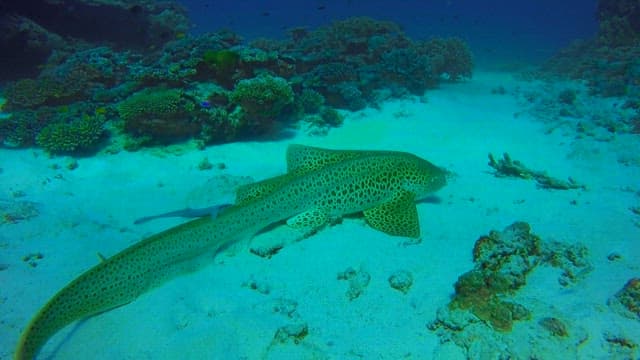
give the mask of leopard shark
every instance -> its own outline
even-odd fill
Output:
[[[102,261],[82,274],[53,296],[38,312],[23,331],[14,356],[16,360],[33,359],[54,334],[63,328],[77,321],[130,303],[142,294],[179,275],[194,271],[211,262],[212,257],[277,222],[285,221],[288,226],[305,231],[318,229],[345,215],[363,213],[366,221],[371,227],[390,235],[419,238],[420,230],[416,202],[446,185],[447,171],[411,153],[395,151],[332,150],[301,145],[290,145],[287,149],[287,170],[285,174],[237,188],[235,204],[221,208],[213,215],[200,217],[151,236]]]

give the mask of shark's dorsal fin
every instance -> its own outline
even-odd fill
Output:
[[[293,178],[322,168],[326,166],[350,159],[358,157],[371,152],[363,151],[339,150],[332,150],[294,144],[288,147],[286,156],[287,164],[287,174],[254,183],[241,186],[236,190],[236,204],[241,204],[261,198],[272,193],[281,186]]]
[[[325,167],[343,161],[359,157],[372,152],[368,151],[336,150],[325,149],[297,144],[291,144],[287,149],[286,157],[287,165],[287,173],[299,175],[324,168]]]
[[[269,195],[292,178],[291,174],[286,174],[250,184],[243,185],[237,188],[236,193],[236,205],[246,203],[263,197]]]
[[[402,191],[395,194],[391,200],[382,204],[364,211],[365,218],[371,227],[390,235],[417,238],[420,236],[419,220],[415,203],[415,194],[407,191]]]

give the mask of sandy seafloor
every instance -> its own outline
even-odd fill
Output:
[[[64,329],[47,343],[39,358],[76,359],[429,359],[496,358],[499,351],[520,359],[533,354],[538,359],[575,358],[586,359],[639,358],[640,321],[613,312],[606,302],[631,278],[640,276],[640,217],[628,209],[640,204],[640,163],[621,162],[618,150],[639,144],[638,136],[620,135],[611,140],[577,139],[570,130],[547,131],[549,125],[535,119],[520,106],[511,92],[541,84],[521,82],[508,73],[478,72],[470,82],[444,85],[427,93],[425,99],[412,98],[388,102],[377,108],[346,114],[345,124],[323,136],[312,136],[300,131],[281,140],[224,144],[201,151],[187,145],[78,159],[78,169],[67,170],[65,157],[51,158],[39,150],[0,149],[0,188],[2,200],[35,202],[39,215],[24,221],[0,224],[0,333],[0,359],[10,359],[22,329],[41,306],[72,279],[99,262],[97,254],[112,255],[143,238],[184,221],[180,219],[163,219],[133,226],[135,218],[186,207],[228,202],[233,196],[233,184],[275,176],[285,171],[284,154],[289,142],[340,149],[388,149],[412,152],[450,170],[455,174],[433,201],[418,204],[423,242],[405,247],[404,239],[391,237],[367,227],[361,218],[349,218],[299,242],[290,243],[269,260],[252,254],[246,246],[232,255],[222,254],[204,269],[172,280],[140,297],[134,302]],[[450,299],[456,278],[473,267],[471,252],[475,239],[493,229],[500,230],[518,220],[527,222],[542,239],[587,245],[593,270],[577,284],[569,288],[558,285],[559,269],[539,266],[515,298],[534,312],[531,320],[517,321],[511,333],[499,333],[486,326],[469,341],[468,352],[426,328]],[[548,190],[537,188],[534,181],[495,177],[487,165],[487,153],[508,153],[528,166],[565,180],[569,176],[588,186],[587,190]],[[349,267],[366,270],[372,277],[363,294],[351,301],[345,295],[349,284],[335,277]],[[407,295],[390,288],[387,278],[399,269],[411,272],[415,281]],[[280,327],[306,323],[309,332],[300,342],[273,340]],[[556,338],[538,324],[540,318],[554,316],[566,323],[570,337]],[[251,247],[274,236],[288,236],[284,225],[253,238]],[[199,170],[197,164],[204,158],[227,165],[224,169]],[[23,260],[25,254],[42,253],[35,268]],[[615,338],[634,340],[636,349],[610,340]],[[491,94],[498,85],[508,90],[506,95]],[[614,262],[606,257],[613,253],[622,256]]]

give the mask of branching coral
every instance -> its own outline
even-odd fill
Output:
[[[197,118],[198,114],[194,101],[184,96],[183,91],[179,89],[149,88],[133,94],[118,104],[117,109],[121,118],[124,122],[124,129],[131,134],[138,136],[149,135],[160,141],[182,138],[196,134],[200,131],[201,125]]]
[[[75,152],[88,150],[95,146],[104,133],[104,125],[105,119],[103,115],[96,115],[92,116],[86,115],[81,118],[70,123],[56,123],[48,125],[40,131],[36,139],[38,145],[53,154]]]
[[[470,50],[464,41],[458,38],[450,38],[446,39],[438,38],[434,38],[419,45],[422,51],[429,56],[433,73],[437,76],[447,75],[450,80],[460,80],[466,78],[470,78],[472,74],[473,62]]]
[[[240,55],[235,51],[227,49],[220,50],[206,50],[202,56],[202,64],[211,72],[213,77],[217,82],[226,87],[230,87],[233,81],[233,78],[240,64]]]
[[[270,127],[272,122],[279,116],[285,107],[293,102],[294,94],[292,89],[288,82],[284,78],[271,76],[272,75],[263,74],[256,77],[239,81],[229,96],[230,102],[240,105],[245,114],[245,119],[248,131],[252,133],[260,133]]]
[[[57,115],[55,108],[45,107],[41,107],[37,110],[22,110],[13,112],[10,117],[4,118],[0,118],[0,139],[5,146],[14,147],[23,147],[35,144],[37,134],[46,126],[56,119]]]
[[[304,113],[311,114],[318,112],[324,104],[325,100],[324,96],[318,92],[314,90],[310,89],[304,89],[300,94],[296,96],[295,102],[299,105]]]
[[[18,108],[31,108],[42,104],[47,100],[48,94],[48,89],[42,86],[42,84],[36,80],[30,79],[22,79],[8,85],[3,92],[7,99],[7,109]]]
[[[640,3],[636,0],[599,0],[597,11],[597,16],[599,23],[599,41],[606,44],[616,46],[626,46],[636,44],[640,36]]]
[[[91,89],[97,86],[96,83],[107,77],[95,66],[71,60],[52,70],[45,71],[42,75],[35,79],[24,79],[11,83],[4,89],[3,93],[7,100],[7,109],[12,110],[34,108],[43,105],[58,105],[87,100]]]

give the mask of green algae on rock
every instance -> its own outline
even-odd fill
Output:
[[[561,285],[567,287],[582,279],[592,268],[586,247],[578,244],[564,244],[557,242],[543,242],[540,237],[532,233],[529,225],[524,222],[515,222],[500,232],[492,230],[488,235],[482,236],[476,241],[473,250],[474,269],[460,276],[455,285],[455,294],[449,306],[451,310],[459,309],[471,311],[475,316],[488,324],[494,329],[500,331],[511,331],[514,321],[529,319],[532,314],[523,306],[509,299],[526,284],[527,276],[539,265],[546,264],[563,270],[558,280]]]
[[[501,231],[492,231],[477,240],[473,249],[474,268],[459,277],[455,285],[455,293],[450,303],[438,310],[435,320],[428,323],[428,329],[436,334],[443,342],[453,342],[467,358],[538,358],[541,353],[548,351],[548,341],[579,345],[588,339],[587,331],[579,326],[572,327],[556,309],[553,298],[546,299],[517,296],[517,292],[527,285],[527,277],[540,266],[547,265],[562,270],[558,280],[559,286],[568,287],[579,282],[592,268],[588,258],[588,251],[583,245],[544,241],[532,232],[530,226],[524,222],[516,222]],[[554,356],[561,358],[575,358],[577,346],[559,346],[554,351]],[[515,341],[526,345],[525,347],[513,347]],[[541,333],[535,329],[547,330]],[[526,307],[522,302],[527,298]]]
[[[640,320],[640,278],[637,277],[629,279],[626,283],[608,302],[609,306],[613,308],[620,315],[633,319]]]

